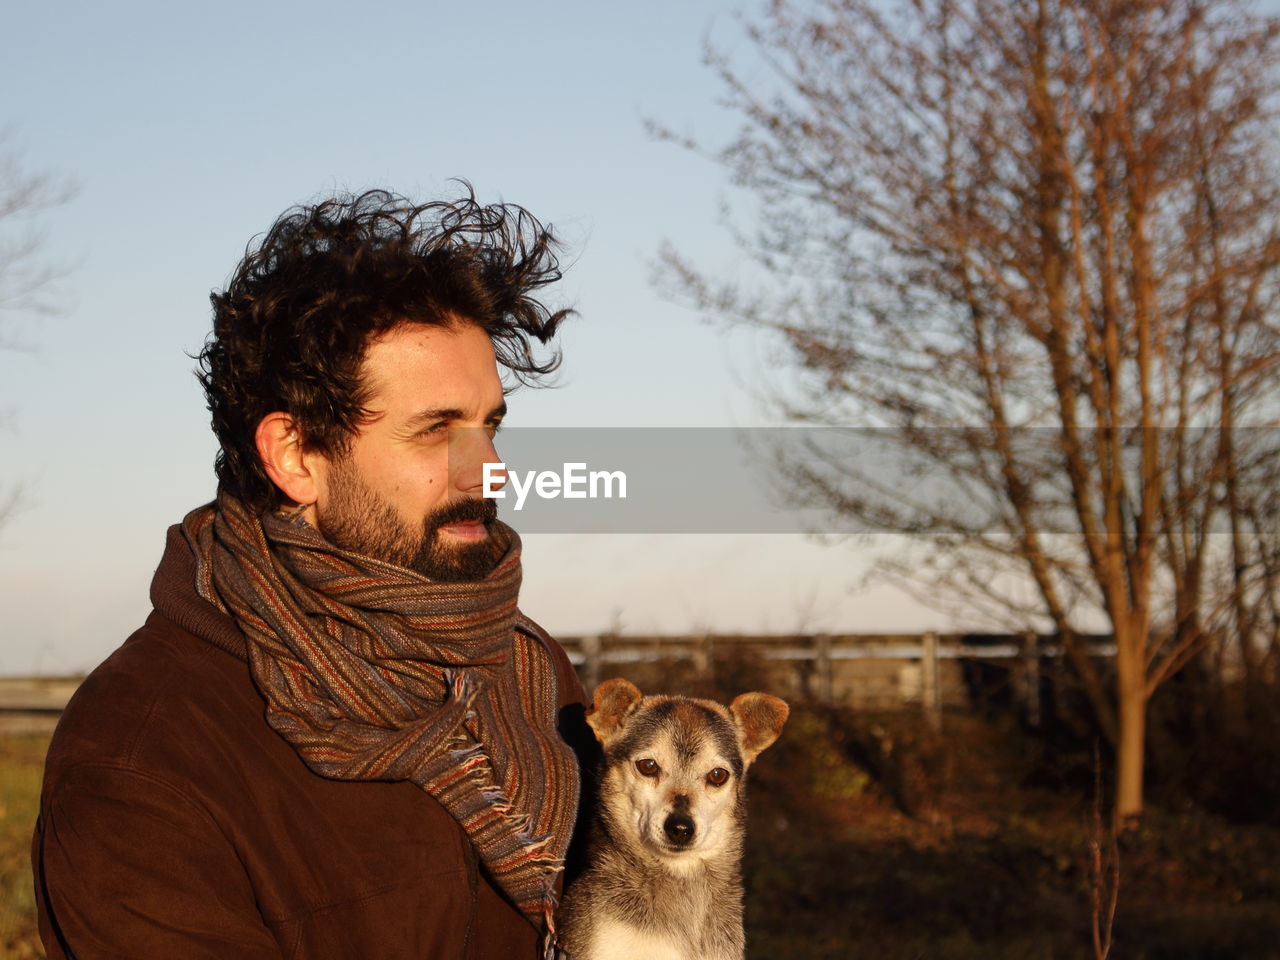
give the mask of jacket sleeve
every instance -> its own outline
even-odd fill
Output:
[[[124,766],[86,764],[67,769],[46,792],[33,840],[32,860],[40,932],[50,959],[216,960],[280,960],[284,956],[256,907],[252,885],[230,841],[204,809],[176,787]]]

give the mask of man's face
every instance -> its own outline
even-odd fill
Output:
[[[496,515],[494,500],[481,498],[484,463],[499,461],[491,440],[506,410],[491,341],[481,328],[468,322],[449,327],[404,324],[371,342],[362,365],[362,378],[370,389],[369,420],[360,426],[346,454],[335,459],[323,458],[314,522],[334,545],[408,568],[436,580],[455,581],[482,579],[496,564],[489,528]]]

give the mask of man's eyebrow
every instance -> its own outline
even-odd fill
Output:
[[[420,411],[414,414],[406,420],[405,425],[409,427],[413,427],[429,423],[466,419],[466,413],[459,408],[433,408]],[[484,418],[485,422],[503,419],[509,410],[505,399]]]
[[[463,411],[456,408],[432,408],[419,411],[406,419],[405,425],[411,427],[443,421],[459,419],[463,417]]]

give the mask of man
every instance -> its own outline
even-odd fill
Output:
[[[560,647],[517,611],[521,543],[480,494],[484,463],[498,459],[491,442],[506,409],[498,364],[521,380],[549,372],[559,358],[537,359],[567,311],[550,312],[532,294],[559,277],[550,234],[522,209],[462,201],[421,205],[378,191],[288,212],[244,259],[224,293],[214,295],[214,330],[199,360],[218,441],[218,498],[172,528],[150,592],[155,610],[140,630],[88,677],[66,710],[50,747],[32,853],[41,933],[50,958],[313,958],[534,957],[551,917],[578,800],[578,768],[567,739],[584,738],[581,689]]]

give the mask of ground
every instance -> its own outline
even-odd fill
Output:
[[[864,957],[879,960],[1008,960],[1094,957],[1092,891],[1106,886],[1090,873],[1091,840],[1105,850],[1111,841],[1108,817],[1096,818],[1090,771],[1075,779],[1046,771],[1038,743],[1011,723],[947,714],[941,732],[931,733],[913,716],[867,717],[800,707],[778,745],[763,755],[752,773],[747,908],[750,956],[808,960]],[[1280,958],[1280,831],[1273,826],[1233,824],[1188,806],[1176,812],[1152,803],[1137,835],[1122,839],[1113,960],[1236,960]]]
[[[1107,837],[1095,829],[1092,777],[1087,758],[1056,756],[1048,763],[1042,744],[1011,721],[948,713],[939,732],[931,732],[913,715],[860,715],[797,704],[779,742],[761,755],[751,773],[747,877],[748,957],[784,960],[979,960],[1058,960],[1093,957],[1090,860],[1090,840]],[[1167,799],[1150,805],[1140,833],[1123,843],[1113,960],[1258,960],[1280,957],[1280,827],[1237,823]],[[35,933],[28,854],[46,735],[0,735],[0,957],[42,958]]]

